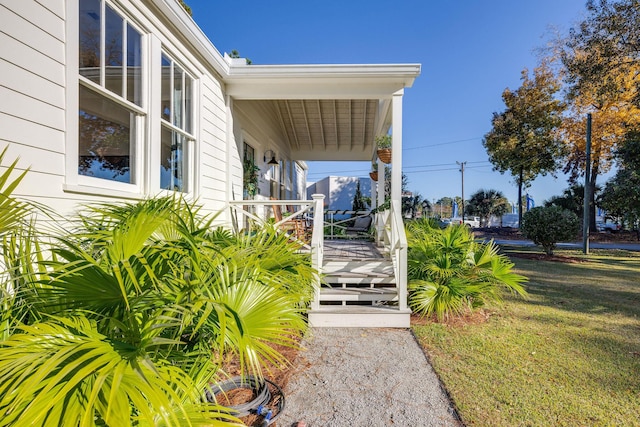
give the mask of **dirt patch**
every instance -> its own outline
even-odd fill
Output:
[[[411,315],[411,325],[422,326],[430,324],[437,323],[452,327],[460,327],[470,325],[476,325],[485,323],[490,318],[493,313],[484,309],[477,309],[459,316],[451,316],[442,320],[438,320],[435,315],[431,316],[423,316],[413,313]]]
[[[565,263],[579,263],[588,262],[585,259],[576,257],[560,255],[548,255],[544,253],[534,253],[514,252],[510,252],[506,255],[511,258],[517,258],[533,260],[540,261],[547,261]]]
[[[300,370],[306,368],[294,365],[299,352],[301,337],[294,338],[296,346],[290,347],[279,345],[272,345],[273,348],[285,357],[288,362],[280,365],[268,365],[263,373],[264,377],[277,385],[280,389],[284,390],[292,376]],[[226,393],[226,398],[219,398],[223,394],[218,395],[219,403],[225,406],[230,405],[241,405],[251,401],[255,397],[253,391],[247,388],[240,388]],[[223,369],[230,377],[242,374],[237,359],[234,358],[227,361],[224,365]],[[263,417],[251,413],[250,415],[240,418],[245,425],[250,426],[262,426]],[[265,405],[270,408],[276,407],[276,401],[279,397],[277,391],[273,387],[269,385],[272,397],[272,401]],[[278,421],[269,425],[273,427],[278,427]]]

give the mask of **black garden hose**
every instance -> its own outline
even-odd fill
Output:
[[[254,399],[248,402],[228,407],[234,416],[243,417],[252,414],[256,414],[263,417],[262,427],[265,427],[273,423],[285,408],[285,399],[283,391],[278,385],[267,379],[262,379],[252,375],[244,377],[237,376],[215,384],[211,384],[206,394],[207,400],[211,403],[216,403],[216,396],[222,393],[227,393],[236,389],[249,389],[253,391]],[[269,388],[270,384],[275,390],[273,397]],[[274,397],[272,404],[268,406]]]

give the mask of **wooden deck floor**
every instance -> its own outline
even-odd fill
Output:
[[[324,256],[329,259],[352,260],[360,260],[381,259],[385,258],[383,254],[373,241],[361,240],[351,240],[327,239],[324,243]]]

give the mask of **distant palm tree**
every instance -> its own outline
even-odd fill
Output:
[[[467,214],[479,216],[481,219],[481,226],[487,226],[491,217],[494,216],[500,218],[511,210],[508,201],[500,191],[491,189],[487,190],[481,189],[472,195],[466,203],[465,210]]]

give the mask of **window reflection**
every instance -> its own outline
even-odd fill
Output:
[[[80,20],[79,43],[79,71],[81,75],[97,83],[100,83],[101,49],[100,26],[101,28],[101,4],[100,0],[82,0],[80,3]]]
[[[187,191],[185,179],[187,157],[186,148],[186,138],[182,135],[176,132],[163,127],[162,129],[161,142],[161,188],[164,189],[183,192]]]
[[[171,60],[164,55],[162,55],[161,64],[161,70],[162,74],[161,81],[161,100],[162,104],[161,109],[162,118],[167,121],[170,121],[171,115]]]
[[[142,76],[141,69],[142,63],[141,40],[141,34],[127,24],[127,99],[139,106],[142,104]]]
[[[105,87],[118,95],[123,96],[123,90],[123,19],[107,5],[105,11],[106,18],[105,27]]]
[[[179,67],[174,65],[174,75],[173,98],[173,124],[179,128],[183,129],[183,108],[184,110],[183,101],[183,71]]]
[[[80,175],[88,176],[126,183],[133,183],[132,164],[134,150],[132,142],[134,114],[120,105],[88,89],[80,86],[79,113],[79,158],[78,171]]]

